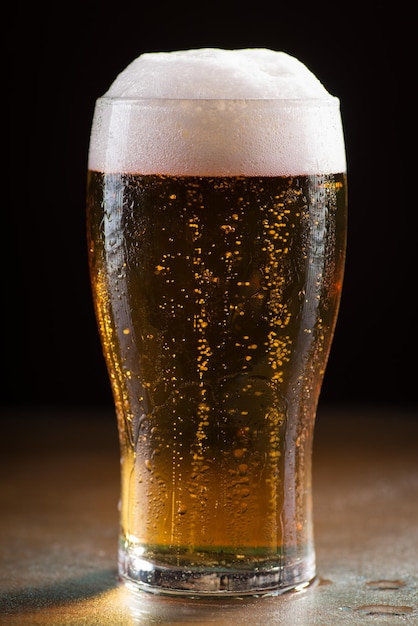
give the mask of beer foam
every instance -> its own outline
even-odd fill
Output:
[[[285,53],[266,49],[240,49],[236,50],[201,49],[143,54],[126,67],[116,78],[102,98],[97,100],[93,122],[89,156],[89,169],[108,172],[120,171],[143,174],[200,175],[293,175],[344,172],[346,168],[343,133],[338,99],[331,95],[311,71],[297,59]]]

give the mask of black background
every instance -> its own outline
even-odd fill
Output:
[[[5,156],[3,184],[7,189],[2,210],[2,323],[3,363],[1,403],[7,406],[112,406],[112,399],[94,317],[87,267],[85,224],[85,192],[88,143],[95,100],[106,91],[118,72],[142,52],[200,47],[265,47],[286,51],[302,60],[340,100],[346,139],[349,181],[349,230],[347,263],[341,310],[320,402],[398,404],[416,407],[417,342],[416,297],[417,256],[416,252],[417,196],[416,191],[415,118],[411,116],[416,71],[413,67],[412,18],[399,6],[390,9],[316,5],[286,7],[280,3],[244,5],[238,2],[206,3],[85,2],[79,4],[58,2],[30,8],[17,6],[2,26],[10,41],[4,70],[8,81],[5,97],[11,102],[8,116],[2,120],[10,136],[10,147]]]

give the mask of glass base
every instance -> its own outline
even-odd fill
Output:
[[[192,568],[157,565],[140,557],[121,547],[119,554],[119,573],[124,583],[132,590],[140,590],[160,594],[192,597],[251,596],[277,595],[293,590],[300,590],[311,584],[315,577],[315,560],[314,556],[310,559],[263,569],[255,566],[253,570],[225,567],[200,567]]]

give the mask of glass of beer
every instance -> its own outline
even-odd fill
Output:
[[[97,100],[91,133],[87,201],[89,260],[96,315],[116,407],[121,453],[121,481],[119,575],[133,589],[185,596],[232,596],[277,594],[309,584],[316,575],[312,515],[311,457],[315,415],[338,312],[346,247],[346,163],[339,103],[301,62],[282,52],[261,49],[239,50],[203,49],[141,55],[118,76],[106,94]]]

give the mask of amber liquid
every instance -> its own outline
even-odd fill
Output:
[[[316,408],[337,315],[343,274],[346,231],[346,178],[343,174],[289,177],[182,177],[89,173],[88,195],[88,229],[91,275],[98,321],[118,416],[122,463],[121,532],[124,545],[151,562],[166,566],[235,567],[276,564],[282,558],[305,558],[313,550],[311,508],[311,444]]]

